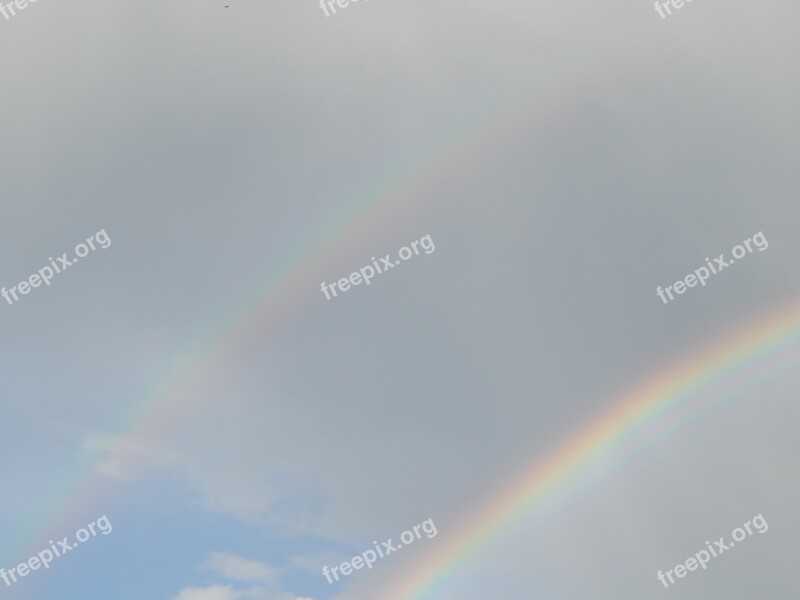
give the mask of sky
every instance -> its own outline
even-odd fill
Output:
[[[196,0],[120,2],[39,0],[0,20],[0,284],[12,301],[0,298],[1,452],[0,575],[95,526],[74,549],[0,587],[0,600],[75,598],[90,600],[528,600],[792,597],[797,514],[797,338],[785,348],[786,365],[733,369],[720,380],[721,399],[688,398],[681,414],[656,417],[630,447],[610,447],[541,506],[525,502],[514,518],[487,520],[488,538],[469,534],[516,482],[534,474],[641,385],[670,375],[799,302],[796,272],[800,141],[797,4],[694,0],[662,18],[651,2],[444,2],[359,0],[328,14],[314,1]],[[657,578],[759,514],[769,526],[666,587]],[[757,235],[768,243],[666,303],[656,293]],[[322,572],[426,524],[402,549],[330,583]],[[322,289],[413,244],[419,253],[331,298]],[[471,550],[451,564],[456,548]]]

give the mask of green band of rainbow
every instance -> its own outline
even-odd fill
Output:
[[[520,520],[541,518],[558,502],[563,503],[588,479],[595,479],[598,465],[607,463],[609,454],[613,454],[612,464],[618,465],[635,451],[653,442],[652,433],[661,429],[661,434],[686,425],[688,421],[737,396],[741,396],[767,381],[796,370],[800,364],[800,308],[795,302],[788,308],[780,310],[665,371],[626,394],[605,413],[542,460],[537,461],[533,468],[469,520],[434,557],[426,557],[420,566],[379,596],[391,600],[442,600],[446,580],[457,577],[458,571],[476,552]]]

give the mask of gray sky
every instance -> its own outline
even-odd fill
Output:
[[[196,1],[61,3],[41,0],[0,23],[0,251],[0,286],[11,288],[103,228],[112,241],[10,306],[0,299],[4,417],[0,421],[5,486],[0,503],[0,567],[9,568],[106,513],[115,530],[0,591],[9,600],[55,596],[127,600],[361,600],[380,598],[451,544],[485,506],[616,403],[623,393],[797,298],[798,86],[797,5],[695,0],[662,20],[651,3],[361,1],[327,17],[315,2]],[[618,467],[544,517],[531,513],[453,572],[435,599],[532,598],[789,597],[797,519],[795,370],[749,389],[630,457],[609,456]],[[331,587],[319,573],[431,517],[439,533]],[[770,527],[665,590],[655,577],[761,512]],[[760,231],[770,244],[664,306],[655,292]],[[328,302],[320,288],[429,233],[436,248]],[[208,336],[233,312],[248,333],[245,344]],[[257,302],[259,320],[236,308],[287,269]]]

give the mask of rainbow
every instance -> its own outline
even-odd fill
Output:
[[[65,459],[57,475],[34,492],[25,514],[15,516],[16,532],[5,539],[0,551],[0,559],[10,564],[39,550],[45,540],[74,532],[88,515],[95,519],[92,506],[102,506],[102,499],[114,494],[114,480],[106,476],[115,468],[107,462],[98,469],[97,450],[112,457],[112,462],[123,469],[136,460],[136,439],[156,440],[167,435],[188,411],[199,409],[198,392],[271,330],[275,330],[313,302],[324,303],[318,283],[337,274],[342,259],[365,261],[364,247],[375,253],[387,248],[382,235],[404,221],[417,220],[425,211],[444,210],[445,202],[431,203],[431,190],[461,179],[461,172],[520,136],[520,127],[537,125],[558,115],[569,98],[570,90],[547,89],[535,98],[515,92],[500,100],[496,106],[458,124],[392,165],[391,169],[378,176],[350,201],[314,223],[299,242],[279,258],[215,318],[210,320],[179,353],[125,402],[114,435],[96,437]],[[436,231],[413,229],[413,236],[431,233],[436,240]]]
[[[188,411],[197,409],[197,392],[272,328],[276,328],[312,301],[323,302],[317,283],[330,276],[337,256],[357,257],[366,245],[381,250],[381,234],[407,213],[419,216],[419,208],[429,204],[430,190],[440,183],[458,179],[461,170],[519,136],[520,130],[547,117],[552,121],[569,101],[571,89],[548,96],[505,104],[469,124],[463,124],[403,161],[363,192],[352,204],[310,230],[303,241],[239,296],[239,300],[197,335],[175,361],[140,389],[119,421],[119,440],[141,436],[154,440],[164,435]],[[628,455],[720,402],[797,366],[793,353],[800,330],[800,308],[785,309],[653,378],[623,396],[612,408],[563,444],[469,520],[438,555],[379,598],[398,600],[421,600],[434,597],[435,591],[484,544],[489,543],[524,515],[543,514],[554,501],[581,487],[611,453],[622,452]],[[113,483],[96,471],[91,447],[67,459],[59,477],[49,482],[19,521],[19,539],[6,540],[4,555],[10,565],[42,547],[42,540],[72,533],[104,494],[113,494]],[[118,455],[130,454],[118,441],[110,442]],[[50,499],[60,498],[58,507]]]
[[[710,412],[721,404],[752,391],[758,386],[795,370],[800,366],[800,307],[794,303],[686,359],[626,393],[608,410],[557,448],[470,518],[434,557],[425,557],[411,573],[401,573],[402,580],[390,585],[390,591],[375,596],[392,600],[431,600],[443,597],[448,580],[455,579],[459,571],[477,552],[509,530],[511,525],[542,518],[586,488],[588,484],[637,456],[634,452],[663,439],[669,433]]]

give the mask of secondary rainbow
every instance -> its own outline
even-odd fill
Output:
[[[152,439],[168,434],[170,426],[195,406],[195,391],[271,327],[277,325],[304,304],[298,298],[318,297],[318,278],[311,287],[305,287],[311,276],[329,275],[332,248],[339,254],[351,254],[350,249],[380,242],[380,232],[394,224],[396,218],[426,202],[425,187],[459,175],[457,170],[492,152],[499,145],[518,134],[523,125],[544,115],[556,116],[564,98],[556,93],[542,101],[548,107],[531,110],[527,99],[484,116],[478,121],[439,139],[382,178],[342,212],[307,235],[306,241],[260,279],[221,317],[200,333],[176,362],[167,366],[151,385],[144,389],[121,420],[119,431],[128,436],[143,434]],[[638,434],[695,399],[698,407],[709,407],[719,395],[710,394],[704,403],[698,395],[737,376],[737,369],[759,370],[758,377],[746,377],[737,389],[785,370],[800,330],[800,308],[793,307],[763,321],[626,394],[614,407],[562,446],[504,492],[464,528],[441,555],[381,598],[422,600],[478,548],[499,534],[523,512],[543,511],[549,499],[561,497],[583,480],[602,455],[624,446],[639,447]],[[96,502],[105,486],[92,469],[92,461],[81,452],[65,465],[61,477],[51,482],[49,493],[43,492],[24,519],[32,525],[20,529],[22,539],[13,541],[14,555],[28,556],[20,548],[36,549],[40,539],[71,531],[83,524],[74,517]],[[59,498],[60,504],[51,503],[44,498]]]
[[[517,139],[522,128],[545,122],[543,115],[555,119],[561,110],[570,90],[538,92],[535,100],[526,95],[509,96],[478,117],[461,123],[392,165],[345,206],[317,222],[296,245],[237,296],[225,312],[207,323],[179,354],[127,401],[127,409],[121,412],[116,435],[99,438],[64,461],[58,477],[49,480],[36,494],[25,515],[18,515],[16,533],[5,540],[3,551],[10,562],[35,551],[43,541],[61,532],[68,533],[80,524],[88,509],[113,492],[113,482],[95,471],[98,448],[122,464],[137,451],[125,445],[137,439],[158,439],[165,436],[187,411],[197,409],[197,391],[273,328],[281,325],[314,300],[322,304],[318,281],[335,274],[336,258],[358,256],[362,260],[364,246],[388,252],[382,234],[410,216],[418,217],[426,210],[443,207],[443,202],[432,202],[431,189],[459,179],[461,170],[475,164],[511,140]],[[436,231],[415,231],[420,236]]]

